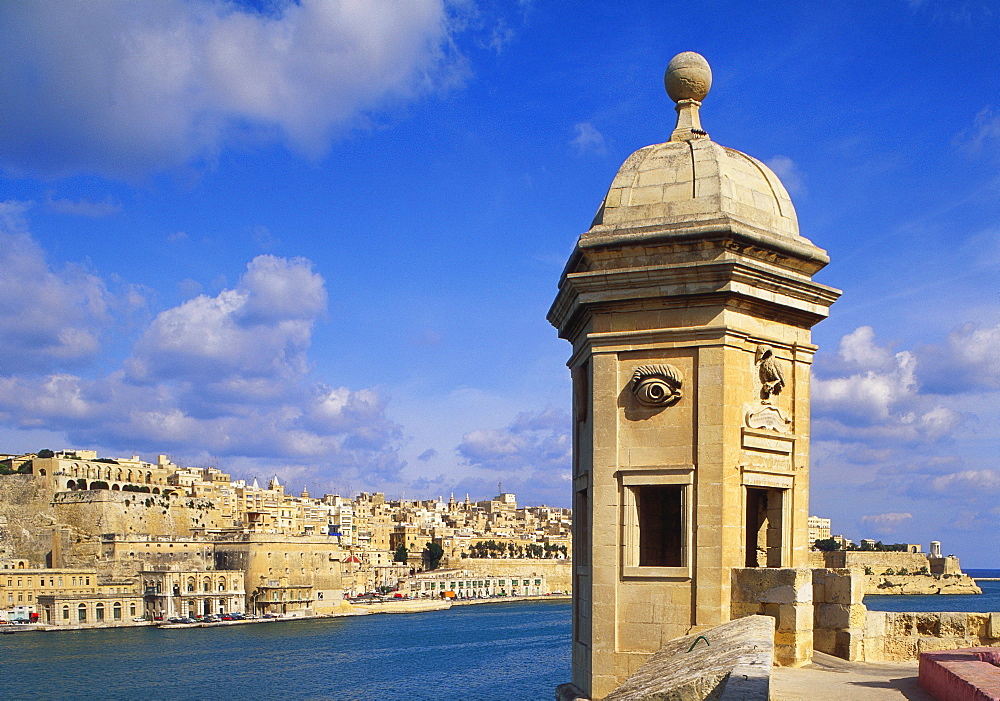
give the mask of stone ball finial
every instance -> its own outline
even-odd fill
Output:
[[[702,101],[711,88],[712,78],[712,72],[709,64],[705,58],[696,52],[686,51],[675,55],[668,64],[664,77],[666,92],[673,101],[690,100]]]

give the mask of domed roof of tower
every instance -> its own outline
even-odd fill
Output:
[[[677,124],[668,142],[644,147],[633,153],[625,162],[614,179],[586,237],[614,236],[647,231],[688,230],[723,224],[765,235],[806,242],[799,234],[797,218],[789,195],[776,174],[762,162],[739,151],[716,144],[701,127],[699,109],[711,86],[712,74],[708,62],[696,52],[683,52],[672,59],[665,73],[664,82],[668,95],[676,102]]]

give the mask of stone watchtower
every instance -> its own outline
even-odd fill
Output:
[[[703,56],[687,51],[671,60],[664,79],[668,95],[676,102],[677,124],[668,142],[638,149],[621,166],[590,228],[580,238],[564,272],[548,319],[574,347],[568,364],[573,377],[574,604],[573,683],[596,700],[608,694],[668,640],[730,620],[731,570],[745,567],[803,567],[808,565],[809,369],[816,347],[810,343],[810,328],[825,317],[840,292],[810,280],[830,259],[800,233],[791,200],[776,175],[759,160],[713,142],[701,127],[699,108],[711,85],[711,71]]]

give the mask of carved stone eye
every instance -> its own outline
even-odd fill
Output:
[[[676,403],[681,397],[682,376],[679,370],[670,364],[657,364],[641,366],[634,371],[631,382],[633,394],[640,403],[648,406],[663,407]]]

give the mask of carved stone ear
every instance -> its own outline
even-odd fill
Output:
[[[646,406],[659,407],[669,406],[677,402],[681,397],[682,376],[679,370],[670,364],[654,364],[641,366],[635,369],[631,381],[632,391],[638,402]]]

